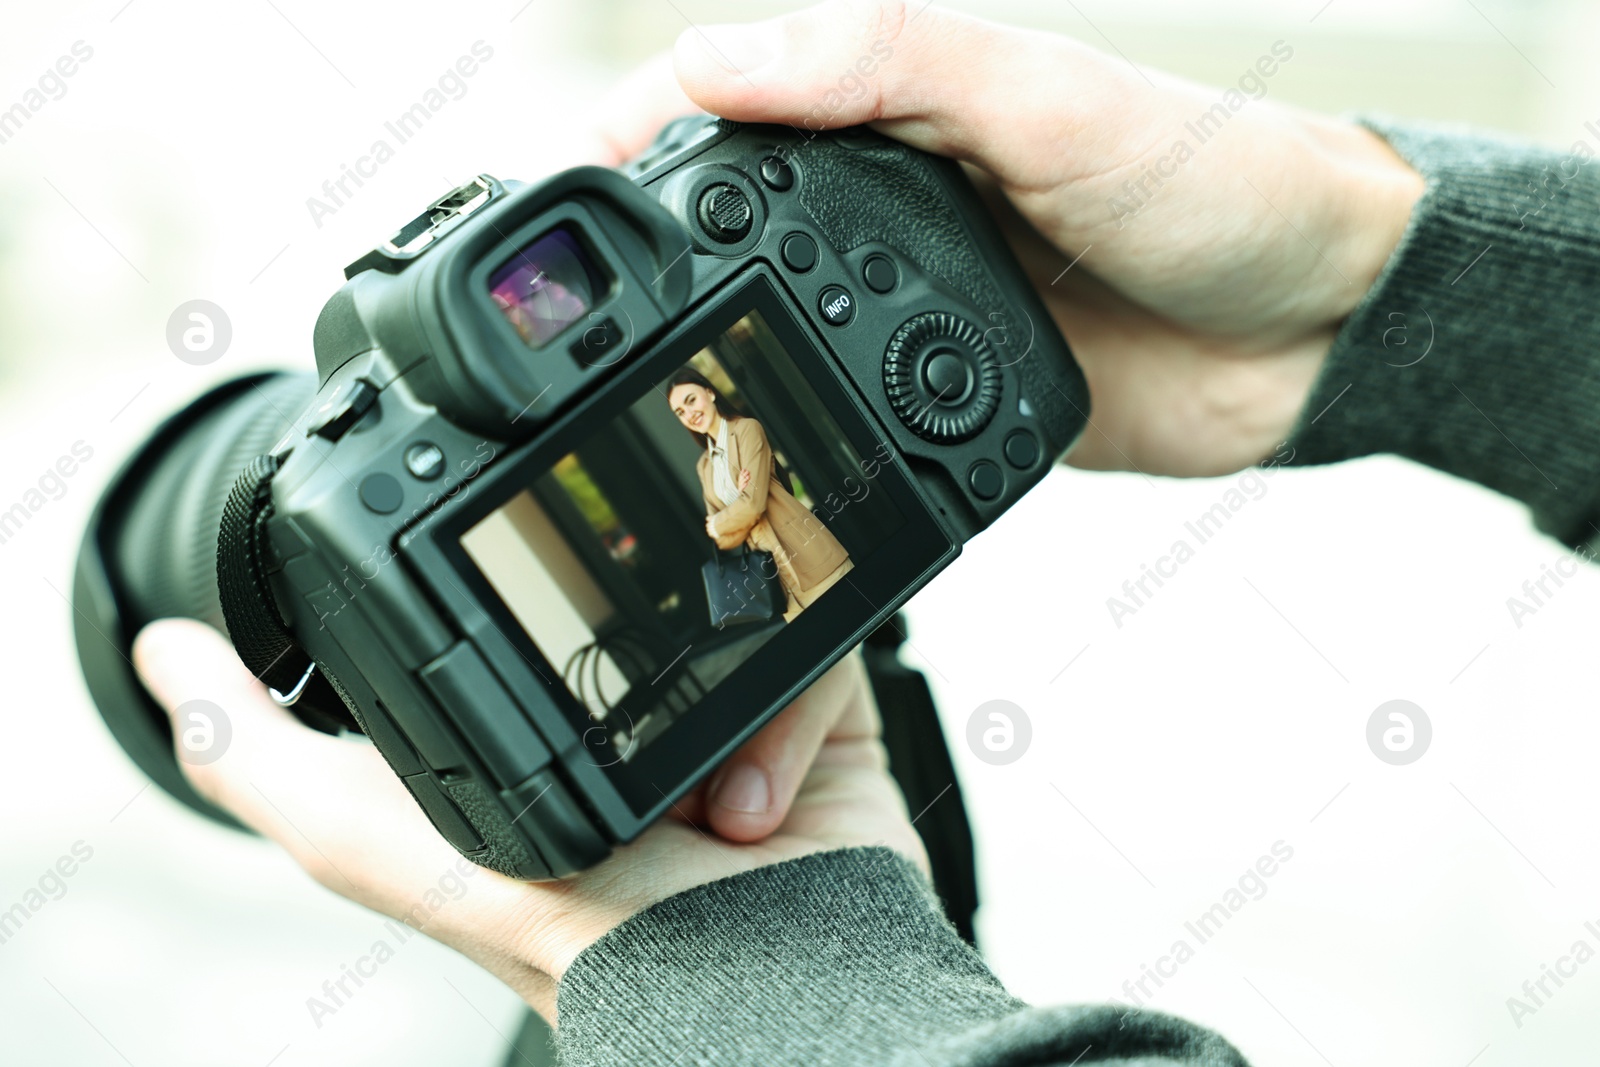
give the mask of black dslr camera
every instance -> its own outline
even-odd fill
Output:
[[[555,878],[591,865],[640,833],[753,732],[887,618],[1045,474],[1085,426],[1088,389],[1071,353],[959,167],[860,129],[826,134],[698,119],[674,124],[627,173],[582,167],[527,186],[480,177],[451,192],[351,266],[314,327],[317,374],[251,376],[220,387],[171,419],[120,473],[94,516],[76,577],[80,656],[95,700],[120,742],[167,791],[216,815],[178,773],[170,730],[121,657],[144,621],[180,614],[224,623],[244,662],[309,725],[365,732],[446,838],[467,858],[520,879]]]

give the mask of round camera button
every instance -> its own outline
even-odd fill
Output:
[[[824,288],[819,299],[819,310],[826,322],[835,327],[845,326],[853,319],[855,311],[855,302],[850,292],[843,287],[835,285]]]
[[[1020,470],[1026,470],[1036,463],[1040,454],[1038,443],[1034,436],[1026,430],[1017,430],[1007,437],[1004,444],[1005,458],[1010,465]]]
[[[796,232],[786,236],[781,247],[781,256],[784,263],[789,269],[797,273],[806,273],[814,268],[818,260],[818,248],[816,242],[808,235]]]
[[[404,459],[408,471],[415,477],[422,480],[434,480],[442,474],[445,468],[445,457],[441,449],[434,443],[427,441],[416,441],[407,448]]]
[[[759,172],[761,179],[766,186],[776,192],[785,192],[794,186],[794,174],[792,166],[780,156],[774,155],[762,160],[759,166]]]
[[[389,514],[399,510],[404,498],[404,491],[398,479],[388,473],[373,473],[364,478],[359,486],[359,495],[362,502],[369,510],[379,514]]]
[[[892,291],[898,283],[898,271],[891,259],[882,255],[873,255],[866,260],[863,269],[863,279],[870,290],[881,295]]]
[[[698,215],[701,225],[712,238],[722,243],[737,243],[749,233],[754,219],[754,211],[746,194],[733,184],[719,183],[711,186],[702,193],[698,205]]]
[[[968,481],[973,494],[982,500],[988,501],[993,500],[1000,496],[1004,488],[1005,481],[1003,473],[996,463],[986,460],[980,460],[969,469]]]
[[[923,365],[923,374],[926,385],[936,404],[956,408],[964,403],[972,390],[975,376],[968,360],[952,349],[934,352]]]

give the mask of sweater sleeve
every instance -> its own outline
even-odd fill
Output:
[[[1500,491],[1529,505],[1538,528],[1574,546],[1600,534],[1600,208],[1600,123],[1590,123],[1569,148],[1550,151],[1474,134],[1363,120],[1426,178],[1426,189],[1393,256],[1339,333],[1290,440],[1296,464],[1325,463],[1377,453],[1393,453]]]
[[[616,927],[580,955],[562,980],[558,996],[560,1062],[569,1067],[726,1063],[927,1067],[991,1067],[1077,1063],[1236,1067],[1245,1061],[1217,1035],[1173,1017],[1105,1006],[1032,1009],[1012,997],[946,920],[925,878],[909,862],[887,848],[857,848],[821,853],[736,875],[669,898]]]

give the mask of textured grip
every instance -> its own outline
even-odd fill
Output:
[[[478,780],[444,783],[448,794],[477,832],[482,835],[486,848],[470,857],[477,864],[514,878],[546,878],[550,875],[544,863],[530,855],[519,832],[513,827],[503,808]]]
[[[936,159],[892,140],[875,138],[863,147],[845,148],[829,137],[818,137],[801,150],[807,179],[800,191],[800,201],[819,231],[843,254],[869,242],[888,243],[986,313],[1010,310],[1037,301],[1005,300],[980,249],[951,192],[968,184],[957,163]],[[1076,368],[1051,368],[1035,352],[1016,361],[1025,392],[1053,442],[1063,450],[1081,431],[1087,406],[1086,391],[1076,401],[1063,395],[1062,386],[1075,393],[1082,378]],[[934,168],[947,168],[954,173],[944,180]],[[1009,259],[1010,253],[1000,244],[993,252]],[[1034,322],[1034,329],[1054,327],[1048,322]],[[972,193],[972,208],[983,210]],[[1040,304],[1032,314],[1047,315]]]

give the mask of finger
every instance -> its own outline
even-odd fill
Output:
[[[674,75],[671,52],[661,52],[637,67],[604,94],[589,116],[590,138],[574,148],[574,161],[612,167],[620,165],[645,149],[664,125],[675,118],[698,113],[702,110],[684,93]]]
[[[275,842],[322,885],[361,904],[408,923],[481,962],[526,996],[540,987],[543,978],[513,957],[506,947],[527,903],[527,885],[489,871],[475,869],[446,843],[375,748],[364,742],[321,734],[300,723],[266,696],[263,686],[242,666],[226,637],[194,620],[163,620],[147,626],[134,641],[134,660],[151,693],[174,715],[175,733],[187,702],[203,698],[225,714],[233,736],[221,757],[205,764],[184,763],[185,772],[199,791]]]
[[[773,833],[782,822],[823,744],[852,710],[865,684],[864,674],[856,657],[851,657],[828,672],[728,759],[707,785],[705,818],[716,832],[733,841],[757,841]]]
[[[977,163],[1009,183],[1031,187],[1063,180],[1051,169],[1085,157],[1078,140],[1094,137],[1099,124],[1072,120],[1078,109],[1092,108],[1097,115],[1115,114],[1122,96],[1148,91],[1134,72],[1108,64],[1102,55],[1068,38],[998,26],[926,4],[908,4],[900,0],[829,0],[813,7],[761,22],[691,28],[680,36],[673,53],[678,77],[689,97],[706,111],[739,121],[783,123],[814,132],[866,123],[919,148]]]
[[[706,825],[707,797],[710,780],[703,780],[672,805],[665,814],[665,817],[690,825]]]
[[[372,746],[323,734],[306,727],[268,697],[262,684],[242,665],[227,638],[208,626],[189,619],[169,619],[150,624],[135,638],[134,661],[148,689],[171,716],[182,769],[200,793],[282,847],[322,882],[342,889],[344,879],[329,856],[340,851],[369,813],[351,809],[361,806],[381,815],[391,833],[428,830],[424,817]],[[192,743],[198,739],[209,743],[201,752]],[[208,723],[193,718],[197,707]]]
[[[146,686],[171,718],[180,767],[202,795],[237,816],[249,826],[271,837],[277,822],[259,794],[248,788],[249,765],[293,745],[295,722],[289,713],[268,699],[262,686],[244,667],[225,638],[210,627],[191,619],[167,619],[150,624],[135,638],[132,657]]]

